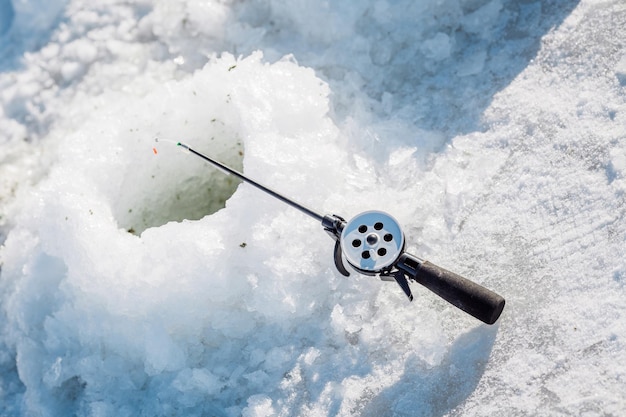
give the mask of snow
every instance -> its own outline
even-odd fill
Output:
[[[343,416],[624,415],[626,370],[624,281],[626,276],[626,7],[621,0],[542,1],[478,0],[323,2],[306,0],[180,1],[141,0],[132,2],[0,0],[0,415],[88,415]],[[169,142],[180,140],[318,211],[350,217],[368,210],[386,210],[403,225],[409,252],[471,278],[508,299],[502,318],[495,326],[483,325],[414,284],[415,302],[409,303],[398,286],[355,274],[344,278],[333,268],[332,242],[315,221],[220,172]]]

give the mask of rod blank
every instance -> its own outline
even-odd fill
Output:
[[[292,200],[269,188],[247,177],[241,173],[197,151],[185,144],[178,141],[177,145],[200,157],[226,173],[234,176],[242,180],[267,193],[302,212],[307,215],[316,219],[317,221],[322,222],[324,218],[324,216]]]

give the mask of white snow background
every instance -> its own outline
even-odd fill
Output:
[[[400,0],[394,1],[238,0],[0,0],[0,416],[527,416],[531,415],[626,416],[626,3],[622,0]],[[362,276],[343,277],[333,268],[332,241],[314,220],[245,184],[240,184],[158,137],[190,144],[318,211],[350,217],[369,209],[387,210],[403,224],[409,252],[466,276],[505,296],[508,305],[496,326],[484,325],[414,284],[415,302],[409,303],[397,285]]]

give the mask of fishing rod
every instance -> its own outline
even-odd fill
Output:
[[[468,279],[408,253],[404,250],[405,246],[405,238],[399,223],[388,213],[374,210],[360,213],[348,221],[338,215],[332,214],[323,215],[269,188],[181,142],[175,144],[204,160],[226,173],[232,175],[291,206],[320,222],[324,230],[335,240],[334,261],[337,270],[346,277],[350,274],[343,261],[360,274],[379,277],[382,281],[396,281],[411,302],[414,298],[408,281],[414,281],[422,285],[456,307],[487,324],[494,324],[502,313],[506,300],[496,293]]]

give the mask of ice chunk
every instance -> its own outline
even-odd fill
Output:
[[[328,117],[328,88],[312,71],[287,60],[267,66],[259,53],[240,61],[226,54],[186,80],[169,82],[145,97],[112,93],[101,98],[108,105],[74,132],[56,131],[61,137],[58,165],[28,198],[28,208],[2,248],[2,281],[17,283],[19,290],[9,297],[12,346],[20,357],[19,371],[28,392],[27,409],[63,413],[94,395],[109,400],[92,405],[100,410],[123,410],[136,400],[123,394],[152,386],[156,393],[177,373],[176,389],[192,388],[196,394],[172,398],[171,402],[200,409],[219,390],[223,407],[237,399],[244,401],[268,384],[275,386],[296,360],[288,341],[293,333],[306,332],[327,314],[333,279],[310,279],[333,265],[326,251],[331,244],[319,226],[289,207],[280,204],[255,189],[243,187],[229,201],[225,210],[197,221],[163,224],[163,219],[176,220],[167,205],[172,201],[184,201],[177,207],[183,211],[215,196],[190,182],[212,177],[218,185],[230,178],[168,142],[154,143],[154,137],[181,138],[231,165],[244,171],[301,201],[322,207],[330,189],[341,189],[346,153],[335,145],[337,129]],[[259,338],[261,352],[241,357],[255,366],[244,373],[241,362],[231,358],[245,349],[251,336]],[[251,401],[249,412],[269,413],[267,403]],[[150,210],[162,216],[159,223],[140,223]],[[143,231],[140,237],[127,233],[131,226]],[[239,385],[240,378],[246,379],[247,389]],[[255,274],[254,284],[244,277]],[[52,402],[59,389],[64,394]]]

